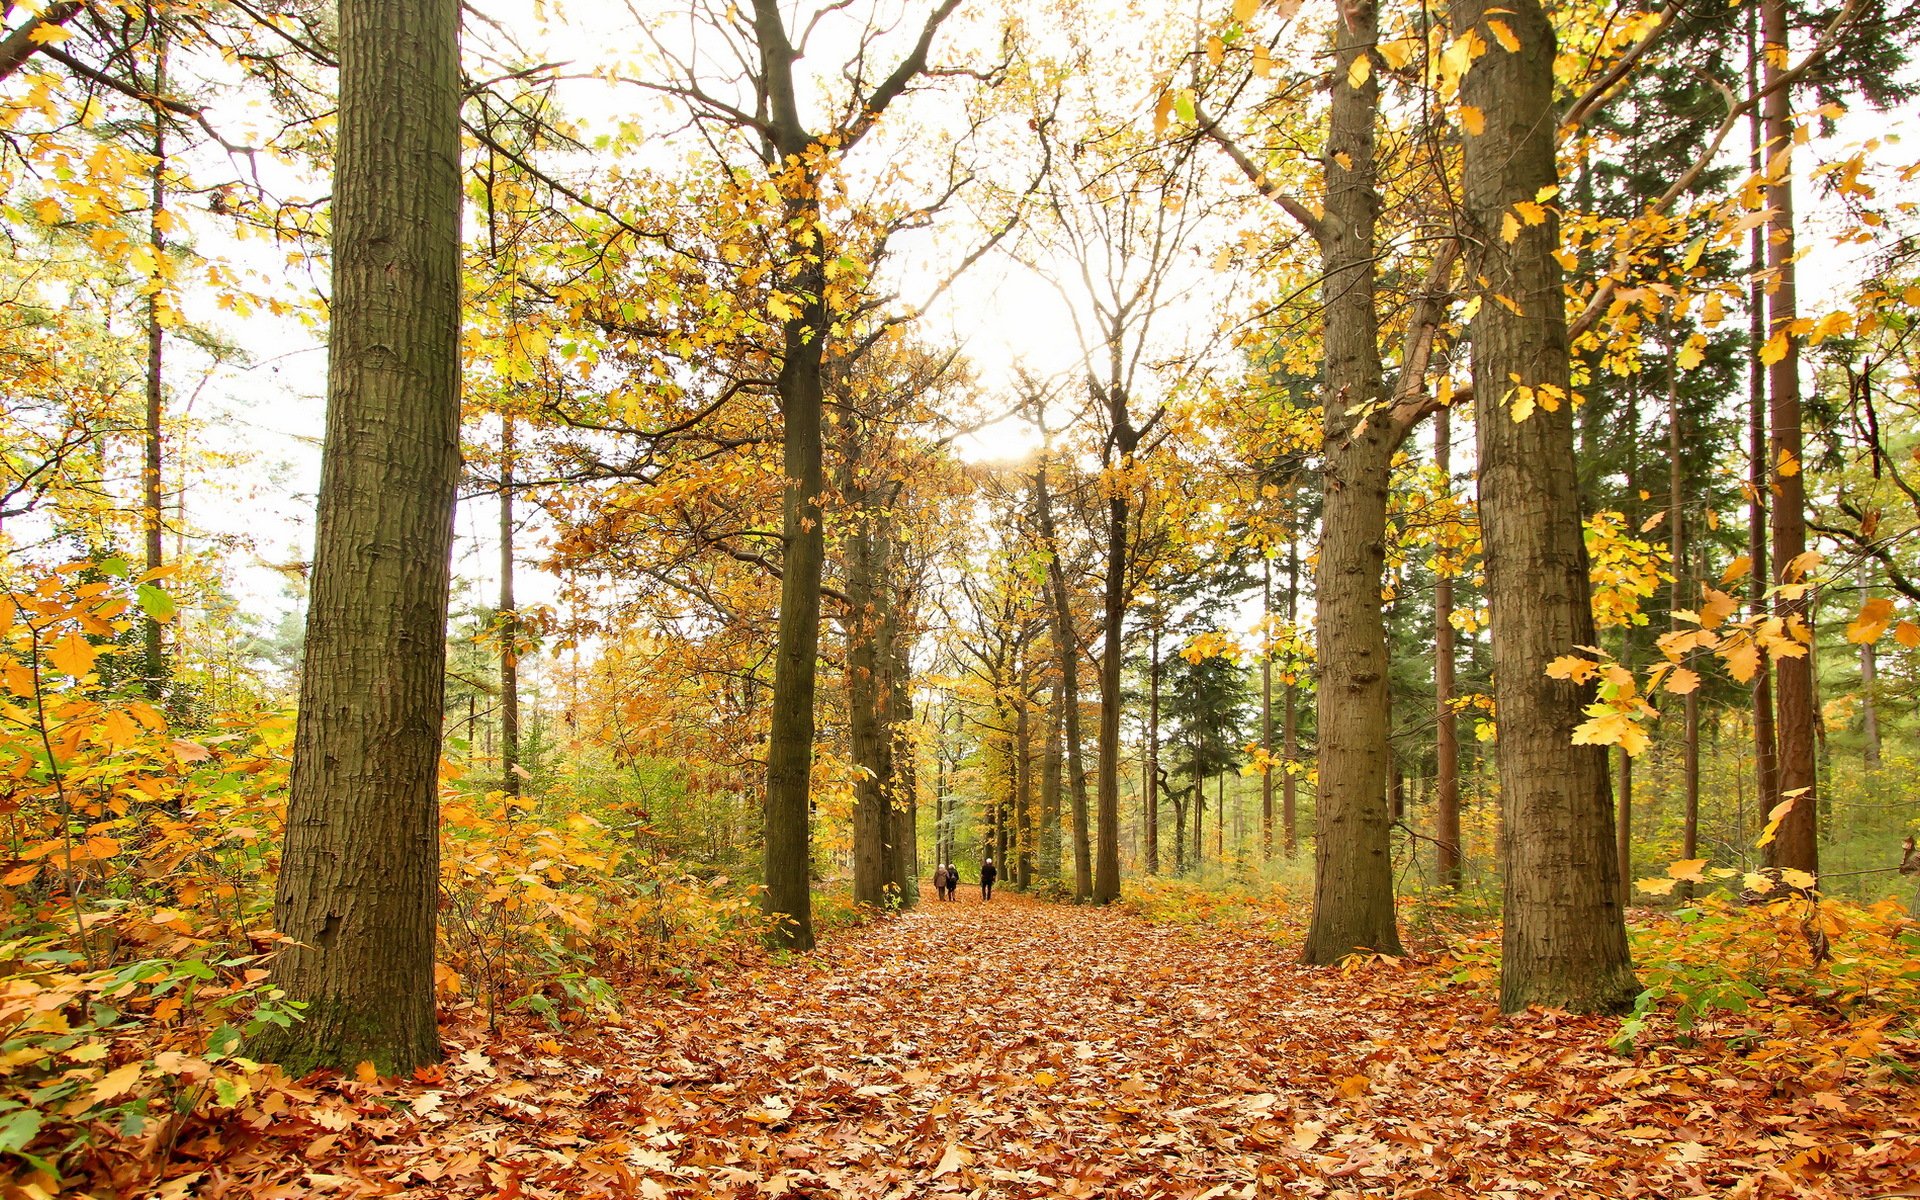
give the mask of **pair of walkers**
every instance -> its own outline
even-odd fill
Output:
[[[955,900],[960,880],[960,874],[956,866],[950,863],[936,868],[934,879],[938,896],[943,900]],[[983,901],[991,899],[993,886],[999,872],[990,857],[985,860],[981,869],[980,884]]]

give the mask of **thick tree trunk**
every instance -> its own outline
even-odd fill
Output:
[[[1078,653],[1074,635],[1070,600],[1053,523],[1049,482],[1049,461],[1044,452],[1035,476],[1035,496],[1042,540],[1049,556],[1048,579],[1053,611],[1053,636],[1063,683],[1063,707],[1067,757],[1068,786],[1073,819],[1074,901],[1085,902],[1092,898],[1094,885],[1087,796],[1080,722],[1078,686]]]
[[[502,428],[502,453],[499,510],[500,589],[499,593],[502,775],[502,788],[510,797],[521,794],[520,764],[520,722],[518,676],[519,621],[515,593],[515,524],[513,496],[515,484],[515,424],[513,416],[504,416]]]
[[[853,900],[860,905],[885,905],[891,872],[890,755],[883,703],[890,689],[882,663],[879,600],[884,572],[879,566],[876,522],[863,513],[849,542],[846,558],[846,589],[848,600],[846,663],[850,750],[854,765],[862,770],[855,784],[853,816]]]
[[[1285,686],[1282,732],[1282,754],[1285,772],[1282,783],[1282,827],[1284,853],[1290,860],[1297,852],[1298,781],[1294,768],[1299,753],[1298,736],[1298,700],[1297,683],[1289,681]],[[1299,561],[1298,544],[1294,534],[1290,531],[1287,606],[1287,618],[1290,629],[1296,625],[1299,593]]]
[[[1107,575],[1104,592],[1104,643],[1100,666],[1101,711],[1100,716],[1094,878],[1091,900],[1096,904],[1108,904],[1120,898],[1118,835],[1120,736],[1122,699],[1121,678],[1126,601],[1127,541],[1130,502],[1117,490],[1108,502]],[[1120,466],[1129,465],[1135,437],[1116,437],[1121,444]],[[1124,400],[1116,400],[1115,407],[1124,410]]]
[[[1467,278],[1481,278],[1488,293],[1471,324],[1480,499],[1499,729],[1498,755],[1506,857],[1501,1002],[1508,1012],[1538,1003],[1585,1011],[1614,1010],[1630,1004],[1637,992],[1620,903],[1605,750],[1571,743],[1591,691],[1547,676],[1547,664],[1577,646],[1595,644],[1574,460],[1569,356],[1555,214],[1506,240],[1501,218],[1557,185],[1553,91],[1554,32],[1536,0],[1455,0],[1451,8],[1453,30],[1483,29],[1491,11],[1522,44],[1516,53],[1495,48],[1472,64],[1462,84],[1462,101],[1484,114],[1484,130],[1464,136],[1462,196],[1475,256]],[[1523,420],[1514,420],[1515,386],[1531,386],[1546,403]]]
[[[1359,0],[1342,8],[1345,20],[1336,24],[1328,134],[1322,167],[1326,181],[1325,214],[1317,228],[1323,275],[1325,487],[1321,544],[1316,574],[1319,768],[1313,913],[1302,957],[1310,964],[1333,964],[1359,951],[1401,954],[1394,907],[1387,783],[1390,764],[1386,626],[1381,605],[1389,470],[1400,436],[1375,408],[1385,397],[1374,283],[1375,227],[1380,201],[1376,188],[1375,135],[1379,95],[1378,71],[1369,68],[1355,86],[1354,62],[1371,57],[1377,31],[1377,10],[1372,0]]]
[[[1056,671],[1053,686],[1041,758],[1041,806],[1039,858],[1041,879],[1051,881],[1060,879],[1062,867],[1061,808],[1063,722],[1064,718],[1064,683]]]
[[[1272,678],[1272,656],[1270,648],[1264,648],[1261,657],[1261,737],[1260,746],[1267,768],[1261,772],[1261,857],[1263,862],[1272,859],[1274,844],[1273,731]],[[1272,611],[1272,561],[1270,556],[1263,555],[1262,598],[1262,636],[1270,638]]]
[[[911,643],[902,630],[902,614],[909,610],[905,598],[890,589],[888,594],[893,597],[886,610],[883,641],[889,665],[889,702],[886,715],[886,734],[889,742],[890,796],[892,822],[890,879],[902,909],[916,906],[919,896],[919,865],[917,831],[917,763],[912,728],[914,718],[912,703]]]
[[[164,332],[161,279],[165,253],[167,220],[165,173],[167,169],[166,126],[158,108],[152,109],[153,129],[150,177],[149,247],[156,267],[153,288],[146,298],[145,315],[147,344],[142,483],[142,522],[145,546],[145,569],[149,572],[160,570],[164,560],[163,484]],[[161,620],[149,615],[143,619],[143,687],[148,699],[157,702],[163,698],[168,671]],[[168,44],[162,34],[156,47],[154,95],[164,94]]]
[[[1683,414],[1679,395],[1677,357],[1682,342],[1669,324],[1667,380],[1669,427],[1669,551],[1673,573],[1669,612],[1678,612],[1688,608],[1691,580],[1687,565],[1686,495],[1688,482],[1685,472],[1683,454],[1686,443]],[[1699,699],[1697,687],[1683,697],[1684,714],[1682,755],[1683,844],[1681,858],[1690,860],[1696,857],[1698,840],[1699,776]],[[1682,630],[1681,622],[1675,618],[1669,627],[1675,632]],[[1692,896],[1690,883],[1685,894]]]
[[[1452,575],[1443,569],[1435,580],[1435,689],[1436,715],[1435,760],[1435,804],[1438,877],[1445,886],[1457,891],[1463,886],[1463,849],[1460,812],[1458,720],[1453,708],[1456,668],[1455,631],[1452,624],[1454,601]],[[1443,406],[1435,412],[1436,466],[1451,493],[1451,413]]]
[[[371,1061],[383,1074],[404,1074],[441,1057],[435,1014],[434,950],[438,885],[438,786],[453,515],[459,471],[460,176],[458,6],[451,0],[341,0],[339,17],[339,138],[333,194],[333,295],[327,428],[284,853],[275,902],[275,925],[292,940],[274,961],[273,980],[305,1008],[305,1020],[261,1035],[249,1053],[282,1064],[292,1074]]]
[[[1162,629],[1160,620],[1157,615],[1151,636],[1149,671],[1149,704],[1147,729],[1145,803],[1145,864],[1148,874],[1158,874],[1160,865],[1159,854],[1159,790],[1160,690],[1162,667],[1160,656]]]
[[[1022,663],[1017,682],[1014,743],[1015,757],[1015,784],[1013,792],[1015,856],[1010,865],[1013,885],[1020,890],[1028,890],[1032,882],[1032,727],[1029,682],[1030,666],[1023,653]]]
[[[1768,464],[1767,380],[1756,353],[1748,363],[1749,511],[1750,605],[1756,613],[1765,609],[1770,580],[1768,546],[1769,500],[1767,489]],[[1754,756],[1759,820],[1763,823],[1779,798],[1778,762],[1770,663],[1762,654],[1752,684]],[[1757,348],[1767,341],[1766,302],[1766,229],[1756,226],[1750,238],[1749,345]],[[1756,103],[1749,121],[1751,163],[1757,173],[1765,172],[1763,122],[1760,110],[1758,64],[1760,49],[1755,10],[1749,10],[1750,57],[1749,91]]]
[[[1769,455],[1773,562],[1780,584],[1803,581],[1798,559],[1807,546],[1799,368],[1799,337],[1791,328],[1797,317],[1792,147],[1794,131],[1790,88],[1773,86],[1788,66],[1788,16],[1786,0],[1762,0],[1763,78],[1770,89],[1764,101],[1767,144],[1767,206],[1771,213],[1767,243],[1770,340],[1784,340],[1785,350],[1769,369],[1771,443]],[[1794,800],[1767,852],[1770,866],[1818,872],[1814,728],[1817,722],[1807,596],[1782,592],[1775,595],[1774,614],[1787,623],[1788,633],[1809,643],[1809,654],[1777,662],[1778,784],[1781,798]]]

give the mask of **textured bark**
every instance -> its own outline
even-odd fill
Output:
[[[515,422],[511,416],[503,417],[501,480],[499,499],[499,531],[500,573],[499,612],[501,647],[500,651],[502,788],[511,797],[521,793],[520,764],[520,722],[518,676],[518,654],[519,622],[515,592],[515,522],[513,496],[515,484]]]
[[[1670,600],[1670,613],[1686,609],[1692,584],[1686,565],[1689,551],[1684,507],[1688,484],[1682,459],[1686,441],[1675,360],[1681,345],[1670,324],[1668,331],[1668,374],[1669,527],[1669,550],[1674,576]],[[1683,697],[1682,790],[1683,812],[1683,859],[1695,859],[1698,845],[1699,773],[1699,693],[1697,687]],[[1669,627],[1676,633],[1683,628],[1677,617]],[[1691,884],[1686,884],[1686,895],[1692,896]]]
[[[853,764],[864,772],[856,782],[853,816],[853,898],[856,903],[877,906],[885,904],[891,876],[891,817],[889,796],[892,768],[883,704],[891,688],[884,672],[879,594],[884,590],[883,569],[877,562],[879,537],[873,519],[863,514],[847,544],[845,589],[848,597],[846,666],[850,748]]]
[[[1498,754],[1506,857],[1501,1002],[1509,1012],[1538,1002],[1587,1012],[1628,1006],[1636,993],[1619,894],[1605,751],[1571,743],[1590,691],[1546,676],[1547,663],[1578,645],[1594,645],[1587,562],[1577,500],[1571,405],[1564,400],[1516,422],[1508,403],[1514,378],[1529,386],[1569,389],[1570,363],[1560,267],[1552,256],[1560,241],[1556,218],[1522,228],[1511,243],[1501,235],[1502,216],[1557,184],[1553,110],[1554,33],[1536,0],[1458,0],[1450,7],[1453,30],[1482,29],[1490,6],[1522,44],[1516,53],[1495,49],[1475,61],[1462,83],[1462,101],[1484,113],[1483,134],[1464,136],[1462,196],[1474,258],[1467,277],[1485,279],[1487,292],[1512,300],[1518,313],[1488,296],[1471,324],[1480,499],[1499,729]]]
[[[1047,714],[1046,731],[1042,740],[1040,795],[1039,872],[1042,879],[1052,881],[1060,878],[1062,868],[1061,801],[1064,706],[1064,685],[1056,671]]]
[[[1799,367],[1800,338],[1790,328],[1797,318],[1794,201],[1791,173],[1793,128],[1791,89],[1783,86],[1770,89],[1764,101],[1767,162],[1766,204],[1771,213],[1767,243],[1769,335],[1786,340],[1786,353],[1770,366],[1768,377],[1771,437],[1767,459],[1770,468],[1772,557],[1778,583],[1800,582],[1793,563],[1807,548]],[[1769,866],[1817,872],[1815,725],[1817,720],[1811,652],[1804,657],[1780,659],[1775,665],[1777,685],[1778,788],[1781,799],[1794,801],[1767,850]],[[1770,88],[1787,67],[1788,17],[1786,0],[1761,0],[1763,80]],[[1774,597],[1774,614],[1808,639],[1808,598],[1781,593]]]
[[[1099,675],[1101,702],[1099,726],[1094,878],[1090,900],[1095,904],[1108,904],[1120,898],[1118,837],[1120,732],[1122,699],[1121,678],[1126,601],[1127,541],[1130,502],[1117,490],[1108,503],[1106,574],[1104,593],[1103,647]],[[1124,397],[1115,389],[1111,406],[1116,415],[1114,441],[1119,446],[1119,466],[1128,464],[1137,438],[1126,415]]]
[[[1009,865],[1012,884],[1019,890],[1029,890],[1032,880],[1032,725],[1029,686],[1030,665],[1023,653],[1015,697],[1014,760],[1014,784],[1013,793],[1015,854]]]
[[[1359,951],[1401,954],[1394,907],[1387,785],[1390,765],[1387,636],[1380,595],[1385,561],[1387,491],[1392,456],[1401,439],[1383,414],[1371,411],[1385,399],[1374,279],[1375,225],[1381,201],[1376,190],[1375,133],[1379,95],[1378,71],[1368,70],[1355,88],[1352,63],[1372,53],[1378,12],[1371,0],[1355,0],[1335,27],[1328,137],[1322,167],[1326,182],[1325,214],[1317,226],[1323,279],[1324,335],[1324,497],[1320,549],[1316,574],[1319,756],[1314,907],[1303,956],[1308,963],[1331,964]]]
[[[164,563],[163,487],[164,339],[160,292],[158,288],[146,298],[145,313],[147,345],[142,484],[142,517],[146,571],[157,571]],[[149,245],[156,265],[163,261],[166,250],[166,129],[158,107],[152,111],[153,127],[152,152],[154,160],[150,168]],[[162,698],[168,673],[161,621],[149,615],[143,619],[143,687],[149,699],[157,702]],[[157,40],[154,95],[161,95],[164,87],[168,47],[163,33]]]
[[[1298,734],[1298,699],[1297,684],[1290,682],[1285,686],[1282,731],[1282,756],[1286,767],[1282,783],[1282,819],[1283,849],[1286,857],[1293,858],[1297,850],[1298,779],[1292,767],[1299,755]],[[1298,543],[1290,532],[1287,607],[1287,618],[1290,628],[1297,620],[1299,589],[1299,563]]]
[[[1453,709],[1456,668],[1455,631],[1452,624],[1454,601],[1452,576],[1441,573],[1435,583],[1435,699],[1436,703],[1435,776],[1437,875],[1444,885],[1458,891],[1463,885],[1463,849],[1459,795],[1459,752],[1457,715]],[[1443,406],[1435,412],[1436,466],[1451,489],[1451,413]]]
[[[1266,650],[1261,655],[1261,681],[1260,746],[1267,765],[1261,774],[1261,857],[1264,862],[1273,856],[1275,820],[1272,759],[1273,752],[1272,651]],[[1262,596],[1262,630],[1270,628],[1272,612],[1272,557],[1263,557]],[[1156,660],[1158,637],[1156,630],[1155,639]],[[1158,665],[1156,661],[1153,670],[1157,677]]]
[[[1750,604],[1756,613],[1764,609],[1769,586],[1767,462],[1768,432],[1766,374],[1756,355],[1748,364],[1749,512]],[[1770,664],[1763,654],[1752,684],[1754,757],[1759,821],[1763,822],[1779,798],[1778,763]],[[1766,342],[1766,228],[1756,227],[1750,236],[1749,345],[1756,348]],[[1750,63],[1748,85],[1754,104],[1749,122],[1751,164],[1756,173],[1764,172],[1763,125],[1759,99],[1757,12],[1749,10]]]
[[[1875,695],[1877,683],[1877,651],[1875,642],[1864,642],[1859,647],[1860,692],[1862,707],[1863,764],[1870,771],[1877,771],[1881,766],[1882,742],[1877,702]],[[1863,565],[1861,573],[1861,594],[1866,597],[1869,581],[1868,573]]]
[[[1089,900],[1094,892],[1087,795],[1080,724],[1078,685],[1078,654],[1074,635],[1070,601],[1052,516],[1048,458],[1044,452],[1035,475],[1035,497],[1042,541],[1049,556],[1048,580],[1053,612],[1053,637],[1063,683],[1063,717],[1067,756],[1068,785],[1073,821],[1073,843],[1075,874],[1074,898],[1077,903]]]
[[[911,641],[902,631],[902,619],[911,609],[906,595],[897,589],[897,579],[886,611],[884,644],[889,666],[889,702],[886,714],[886,732],[889,740],[890,792],[892,831],[890,842],[890,880],[902,909],[914,907],[918,903],[920,878],[917,829],[917,762],[913,735]]]
[[[1149,874],[1158,874],[1159,865],[1159,748],[1160,688],[1162,673],[1160,654],[1162,632],[1161,623],[1157,619],[1151,635],[1149,672],[1149,704],[1147,729],[1145,803],[1145,866]]]
[[[459,10],[453,0],[341,0],[339,21],[340,105],[333,210],[333,302],[326,439],[285,844],[275,903],[276,925],[295,941],[274,960],[273,981],[306,1008],[303,1022],[261,1035],[249,1053],[281,1064],[295,1077],[315,1067],[349,1068],[369,1060],[384,1074],[403,1074],[439,1058],[433,966],[438,882],[437,799],[454,501],[459,469]]]

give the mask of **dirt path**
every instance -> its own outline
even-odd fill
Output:
[[[1122,914],[1037,903],[1007,894],[981,905],[976,891],[837,939],[800,966],[749,972],[695,996],[667,999],[572,1046],[543,1040],[457,1052],[441,1081],[388,1095],[350,1083],[272,1128],[253,1149],[225,1155],[193,1185],[194,1194],[309,1194],[369,1187],[421,1196],[1193,1197],[1238,1196],[1867,1196],[1920,1184],[1920,1106],[1914,1093],[1838,1080],[1798,1080],[1676,1059],[1630,1063],[1603,1050],[1609,1023],[1538,1014],[1510,1021],[1453,994],[1420,995],[1398,968],[1372,965],[1350,974],[1300,969],[1275,947],[1229,934],[1165,929]],[[322,1114],[346,1105],[357,1114],[346,1129],[330,1129]],[[306,1135],[308,1163],[286,1160]],[[416,1115],[386,1116],[397,1100]]]

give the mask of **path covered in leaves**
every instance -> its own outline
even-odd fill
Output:
[[[408,1085],[335,1080],[274,1098],[264,1131],[232,1119],[187,1139],[167,1191],[177,1195],[261,1195],[894,1197],[1617,1196],[1871,1196],[1920,1187],[1920,1095],[1885,1058],[1835,1063],[1825,1070],[1744,1062],[1715,1047],[1621,1059],[1604,1048],[1614,1023],[1546,1014],[1503,1020],[1486,1002],[1426,991],[1408,967],[1374,965],[1349,973],[1300,969],[1281,948],[1228,933],[1161,928],[1123,914],[1001,897],[983,906],[974,891],[956,906],[929,901],[911,914],[838,937],[801,965],[747,970],[696,993],[653,998],[620,1022],[559,1040],[539,1036],[454,1047],[442,1077]]]

